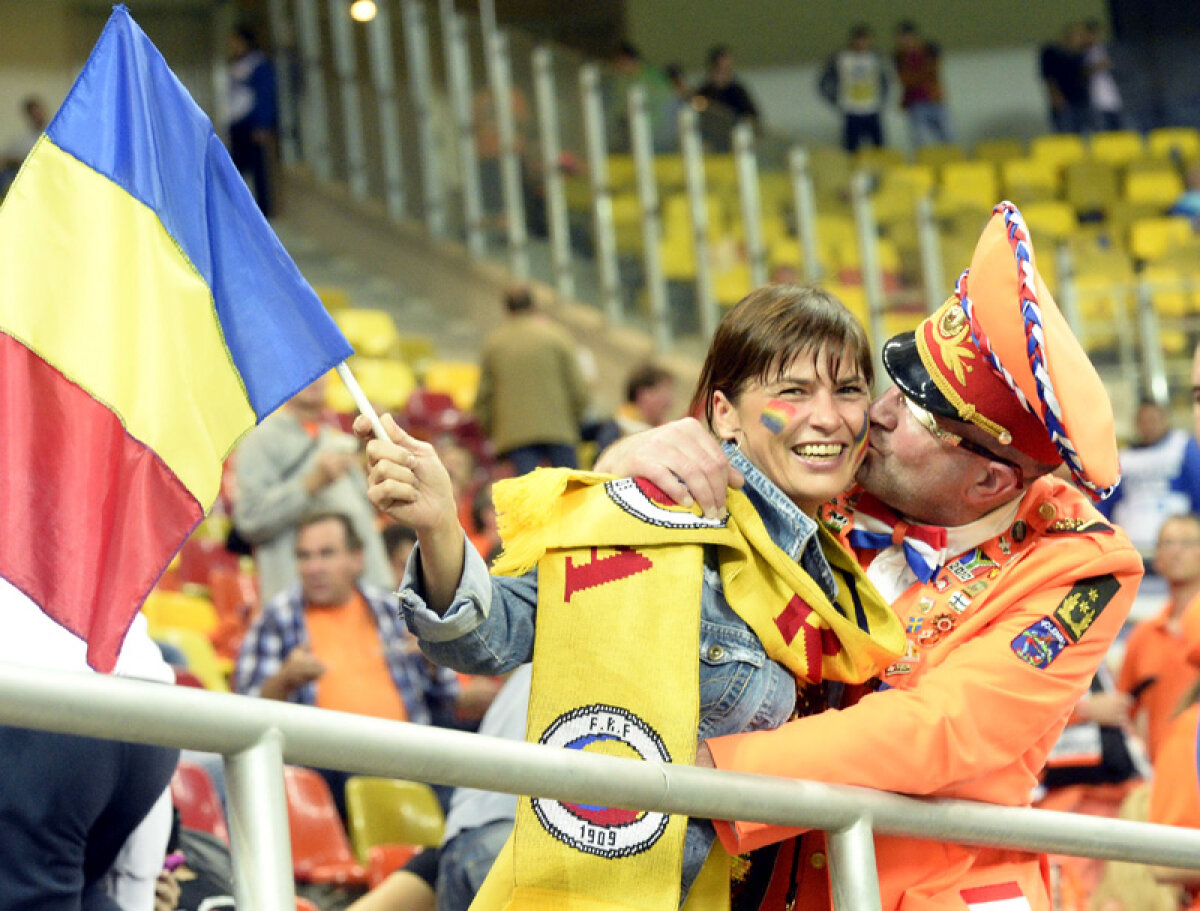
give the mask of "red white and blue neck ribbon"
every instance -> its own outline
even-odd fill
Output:
[[[908,523],[891,509],[869,495],[863,495],[854,506],[854,525],[849,535],[849,544],[858,549],[884,550],[896,544],[901,544],[907,564],[921,582],[926,583],[935,576],[941,565],[947,543],[947,533],[944,527]]]

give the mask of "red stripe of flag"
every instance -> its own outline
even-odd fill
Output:
[[[12,337],[0,332],[0,522],[0,574],[41,607],[55,621],[88,642],[89,663],[98,670],[111,671],[130,622],[180,545],[204,516],[199,503],[153,451],[128,435],[116,414]]]
[[[976,887],[960,890],[960,897],[968,904],[1024,898],[1023,894],[1017,882],[1011,881],[1003,883]]]

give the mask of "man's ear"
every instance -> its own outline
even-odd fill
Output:
[[[993,506],[1012,499],[1021,489],[1019,472],[1011,466],[997,461],[989,461],[984,465],[979,474],[967,487],[964,497],[971,506]]]
[[[741,437],[741,421],[737,410],[722,391],[718,390],[713,393],[713,414],[712,423],[714,432],[721,440],[735,440]]]

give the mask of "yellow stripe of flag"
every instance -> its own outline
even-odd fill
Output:
[[[0,249],[10,251],[9,262],[23,265],[4,277],[10,293],[0,296],[0,326],[115,412],[131,435],[154,450],[203,506],[212,502],[218,494],[221,462],[237,440],[256,420],[223,339],[209,288],[167,233],[155,213],[115,184],[43,138],[25,163],[24,172],[5,202],[7,218],[0,220]]]

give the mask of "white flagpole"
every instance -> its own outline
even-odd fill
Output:
[[[391,439],[386,432],[377,413],[369,401],[346,363],[342,362],[337,365],[335,369],[350,393],[360,412],[369,418],[377,438],[391,443]]]

